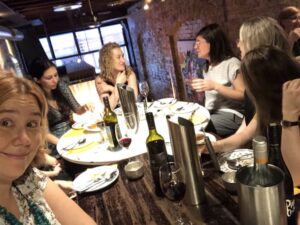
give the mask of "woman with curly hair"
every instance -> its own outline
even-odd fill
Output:
[[[98,94],[101,100],[105,96],[109,96],[110,105],[113,110],[117,106],[119,102],[119,96],[117,88],[117,84],[126,84],[133,89],[136,97],[137,97],[138,93],[137,82],[135,74],[131,68],[125,64],[125,60],[124,55],[120,47],[117,43],[106,43],[100,51],[99,60],[100,67],[101,71],[100,75],[96,77],[95,83]]]

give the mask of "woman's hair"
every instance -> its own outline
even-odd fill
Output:
[[[217,64],[223,61],[224,60],[234,56],[230,43],[228,38],[224,32],[220,27],[218,24],[211,24],[202,28],[197,34],[197,36],[201,36],[203,38],[209,43],[210,43],[210,53],[209,51],[210,62],[212,65]]]
[[[41,90],[34,82],[24,78],[18,77],[11,73],[6,71],[0,70],[0,106],[6,101],[13,98],[20,96],[29,95],[33,96],[36,100],[36,101],[41,113],[41,129],[42,141],[39,148],[37,153],[32,163],[41,163],[44,159],[44,154],[46,151],[46,135],[48,127],[47,120],[47,113],[48,109],[45,97]]]
[[[239,35],[240,37],[240,41],[244,48],[245,52],[247,52],[257,47],[264,45],[274,46],[284,51],[289,54],[291,54],[291,48],[286,38],[286,34],[282,28],[277,22],[277,21],[269,17],[254,17],[249,19],[243,23],[240,29]]]
[[[113,49],[118,48],[120,49],[120,47],[117,43],[113,42],[111,42],[106,44],[101,48],[101,49],[99,53],[99,63],[101,71],[101,75],[104,80],[107,80],[113,83],[115,83],[116,76],[115,71],[113,67],[112,52]],[[132,70],[130,67],[126,66],[125,67],[126,74],[127,76],[131,74]]]
[[[278,15],[278,18],[277,19],[279,24],[284,28],[285,28],[283,22],[283,21],[291,18],[296,15],[300,12],[300,9],[294,6],[288,6],[284,8],[283,8]]]
[[[258,117],[260,131],[264,131],[267,125],[271,122],[279,122],[282,118],[282,85],[287,81],[295,79],[300,77],[300,65],[290,55],[283,51],[272,46],[260,46],[246,54],[242,61],[241,67],[241,71],[243,75],[247,93],[254,103],[255,105]]]
[[[32,77],[39,79],[41,78],[46,70],[52,67],[56,67],[55,66],[50,60],[46,59],[36,58],[31,64],[30,69],[30,73]]]

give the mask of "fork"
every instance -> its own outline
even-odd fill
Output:
[[[106,173],[102,176],[95,179],[91,179],[85,187],[78,191],[80,193],[81,193],[89,189],[95,185],[99,185],[112,180],[115,176],[117,172],[116,170],[108,174]]]
[[[73,142],[63,148],[63,150],[69,150],[77,146],[86,142],[86,138],[81,138],[75,142]]]

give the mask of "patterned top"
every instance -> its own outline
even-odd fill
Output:
[[[55,131],[59,128],[56,126],[64,122],[69,122],[70,120],[70,116],[71,110],[76,112],[76,108],[80,107],[79,103],[78,103],[70,90],[68,86],[64,81],[60,80],[58,83],[57,87],[53,92],[53,96],[55,100],[56,100],[58,105],[58,109],[49,106],[48,119],[50,131],[56,135]],[[56,136],[60,137],[59,135]]]
[[[29,207],[27,201],[24,196],[36,204],[44,214],[45,217],[47,218],[51,225],[60,225],[59,221],[56,219],[54,214],[47,203],[43,196],[43,192],[47,183],[47,177],[35,168],[30,167],[21,178],[16,181],[15,184],[18,188],[20,192],[13,186],[12,189],[14,195],[21,215],[19,219],[20,222],[25,225],[35,225],[33,216],[30,212]],[[0,224],[3,225],[9,224],[0,216]]]

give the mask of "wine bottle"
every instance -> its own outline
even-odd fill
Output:
[[[118,122],[116,114],[111,110],[108,97],[106,95],[104,98],[103,96],[104,107],[105,105],[103,120],[105,124],[105,127],[109,144],[109,149],[113,151],[116,151],[118,148],[118,141],[116,137],[115,130],[115,126]]]
[[[295,201],[294,196],[294,187],[292,178],[290,173],[282,157],[281,150],[281,126],[278,124],[274,123],[270,123],[268,127],[267,132],[269,148],[269,163],[274,165],[280,168],[284,173],[285,174],[284,179],[285,194],[287,214],[287,221],[288,225],[296,225]]]
[[[263,136],[255,136],[252,141],[252,145],[254,152],[254,159],[255,163],[250,173],[244,178],[245,184],[250,185],[248,186],[259,187],[257,186],[264,187],[269,187],[277,184],[278,180],[274,178],[272,172],[269,167],[268,162],[267,139]]]
[[[159,177],[159,168],[166,163],[167,163],[167,153],[164,140],[162,136],[158,134],[156,129],[153,115],[151,112],[147,112],[149,113],[146,113],[146,118],[149,130],[149,134],[146,140],[146,143],[150,162],[150,166],[153,180],[155,188],[155,191],[156,195],[162,197],[163,193],[160,186]]]

